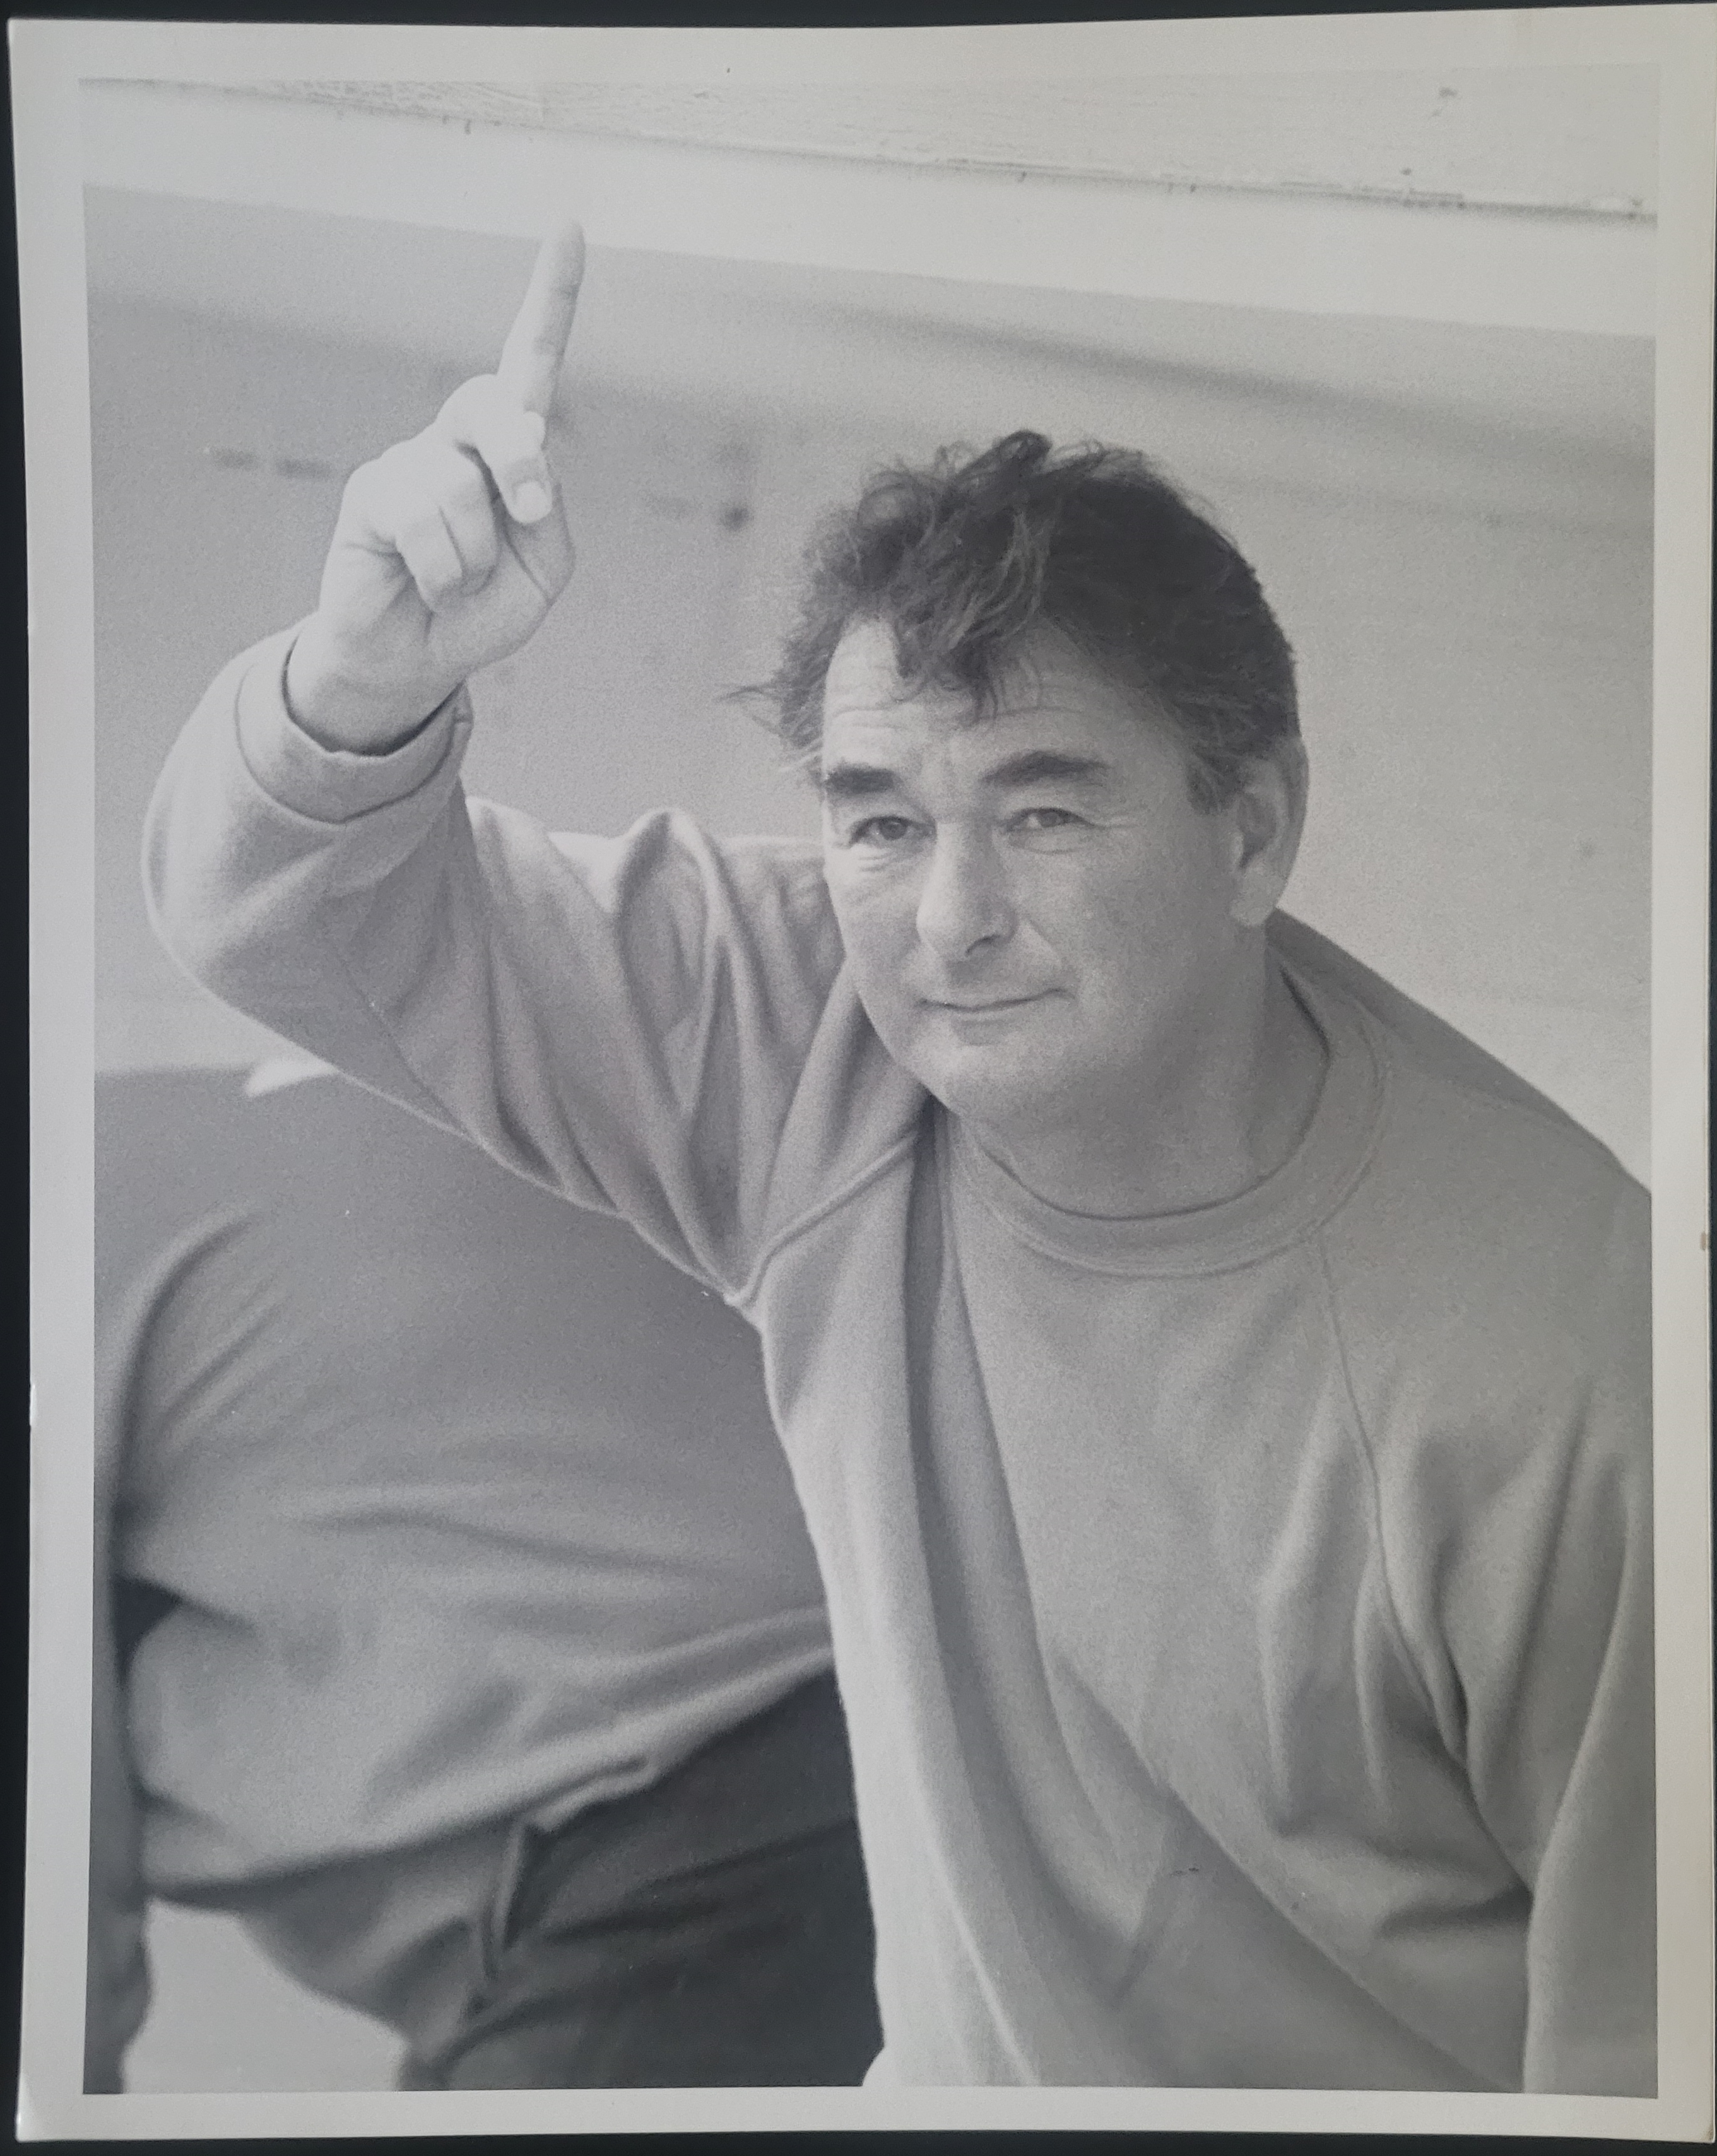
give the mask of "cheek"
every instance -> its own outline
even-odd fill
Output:
[[[892,880],[835,865],[825,867],[825,881],[847,958],[860,978],[874,977],[880,971],[897,971],[902,944],[911,942],[915,916],[910,896]]]
[[[1134,1004],[1149,998],[1183,970],[1195,970],[1226,917],[1226,891],[1211,874],[1209,860],[1172,860],[1159,856],[1142,868],[1136,860],[1115,865],[1111,871],[1077,880],[1077,886],[1043,892],[1035,917],[1045,937],[1082,976],[1087,990],[1100,998]]]

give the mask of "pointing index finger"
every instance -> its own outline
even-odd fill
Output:
[[[566,221],[551,230],[542,243],[520,311],[506,337],[497,370],[498,378],[517,395],[526,408],[547,417],[569,338],[584,262],[584,240],[579,224]]]

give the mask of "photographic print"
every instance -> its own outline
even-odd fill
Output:
[[[28,2138],[981,2124],[1705,2136],[1711,2094],[1705,1075],[1713,10],[1704,6],[922,31],[547,32],[29,23],[13,26],[33,603],[36,1512],[23,2134]]]

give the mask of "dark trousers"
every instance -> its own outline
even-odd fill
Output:
[[[409,2060],[400,2085],[414,2088],[856,2085],[880,2048],[870,1907],[851,1804],[845,1732],[832,1679],[820,1679],[709,1746],[661,1782],[634,1795],[589,1809],[553,1832],[528,1831],[500,1907],[485,1976],[452,2037],[430,2056]]]

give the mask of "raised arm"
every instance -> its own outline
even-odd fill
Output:
[[[580,1202],[621,1213],[672,1260],[727,1287],[747,1277],[783,1119],[840,963],[815,851],[765,841],[719,844],[676,814],[648,817],[616,839],[550,834],[525,815],[465,798],[457,775],[472,716],[465,682],[527,639],[569,578],[572,554],[558,488],[543,453],[544,424],[572,321],[583,243],[571,226],[549,236],[496,372],[463,385],[427,430],[358,470],[347,488],[314,613],[239,657],[213,683],[170,755],[145,826],[145,878],[157,932],[185,970],[218,997],[364,1083],[475,1140],[498,1158]]]

